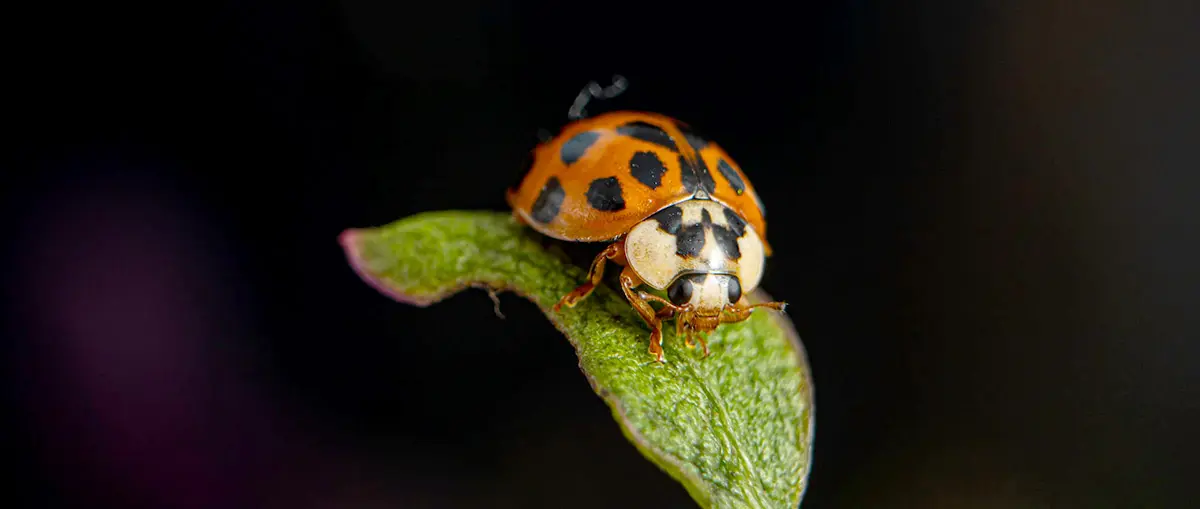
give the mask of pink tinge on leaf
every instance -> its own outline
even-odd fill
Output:
[[[384,280],[371,273],[366,267],[361,254],[361,237],[369,231],[365,229],[348,229],[339,235],[338,240],[346,255],[349,264],[356,274],[366,283],[384,295],[399,302],[420,307],[430,305],[429,301],[404,293],[398,289],[388,285]]]

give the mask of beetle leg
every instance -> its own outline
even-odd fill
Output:
[[[721,314],[721,323],[733,323],[743,321],[749,318],[754,308],[761,307],[765,307],[777,310],[782,310],[786,307],[786,303],[782,302],[766,302],[749,305],[744,296],[736,305],[728,306],[724,309],[730,314]]]
[[[685,346],[690,349],[695,347],[695,342],[693,338],[696,334],[696,332],[687,326],[687,321],[681,316],[676,318],[676,323],[677,337],[683,337]]]
[[[676,336],[684,339],[685,346],[692,349],[695,345],[693,338],[693,332],[689,329],[685,328],[686,322],[680,315],[690,310],[692,305],[686,304],[683,306],[679,306],[662,297],[644,292],[638,292],[638,295],[644,300],[657,302],[663,304],[664,307],[659,310],[655,316],[661,320],[676,317]]]
[[[579,302],[588,296],[602,280],[606,261],[611,260],[624,264],[623,242],[615,242],[607,247],[596,256],[588,272],[587,281],[566,295],[554,306],[553,311],[558,312],[562,306],[573,307]]]
[[[657,302],[665,306],[658,311],[658,316],[661,318],[668,318],[677,313],[684,311],[684,306],[678,306],[668,300],[657,295],[641,291],[637,292],[641,299],[648,301]]]
[[[642,280],[636,275],[630,267],[626,267],[621,274],[620,279],[623,292],[628,300],[641,317],[651,327],[651,333],[649,345],[649,353],[659,362],[665,362],[662,347],[661,321],[653,307],[634,288],[642,284]]]

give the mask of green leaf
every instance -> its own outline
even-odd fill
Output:
[[[619,292],[603,285],[577,306],[556,313],[551,310],[558,299],[582,282],[586,270],[565,262],[562,256],[544,248],[544,240],[506,214],[497,212],[452,211],[423,213],[379,228],[346,230],[340,239],[352,265],[363,279],[394,299],[421,307],[433,304],[467,287],[514,291],[537,304],[576,349],[580,366],[596,393],[608,404],[626,437],[649,459],[686,487],[702,507],[797,508],[807,483],[813,434],[813,411],[811,377],[802,344],[785,314],[760,308],[745,322],[723,325],[709,337],[711,355],[704,359],[699,348],[687,349],[674,335],[674,327],[664,327],[666,364],[655,363],[647,350],[649,330]],[[766,294],[756,291],[751,300],[766,300]]]

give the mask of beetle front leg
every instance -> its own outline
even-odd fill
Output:
[[[693,309],[691,304],[687,304],[680,306],[673,303],[668,300],[653,294],[645,292],[638,292],[638,295],[644,300],[661,303],[664,306],[658,310],[656,316],[660,321],[674,317],[676,325],[676,336],[684,339],[685,346],[689,348],[694,348],[695,344],[693,337],[693,331],[686,327],[686,321],[683,315],[690,312]],[[707,348],[705,350],[707,356]]]
[[[662,347],[661,320],[658,313],[641,294],[633,289],[644,283],[633,271],[629,266],[622,271],[620,278],[622,289],[627,299],[645,322],[650,326],[651,330],[649,353],[660,363],[665,362]]]
[[[623,242],[616,242],[606,247],[603,251],[596,256],[588,272],[587,281],[560,299],[553,309],[557,313],[562,306],[573,307],[579,302],[588,296],[602,280],[606,260],[613,260],[620,264],[624,264]]]

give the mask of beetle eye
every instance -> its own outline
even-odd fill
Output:
[[[668,289],[668,297],[673,304],[680,306],[687,304],[691,300],[693,292],[692,284],[689,278],[683,277],[675,281]]]
[[[730,277],[727,281],[728,302],[731,304],[738,302],[742,296],[742,290],[738,277]]]

